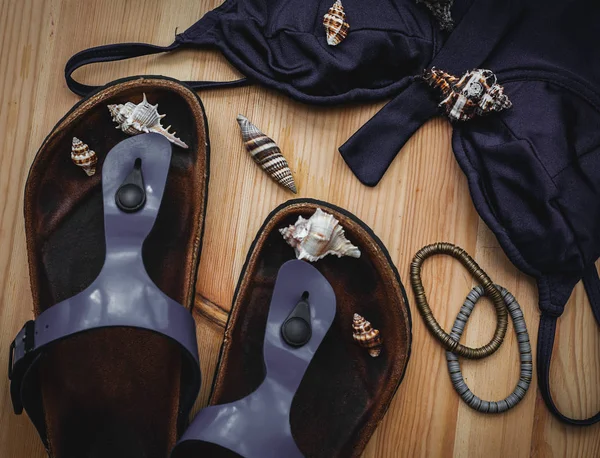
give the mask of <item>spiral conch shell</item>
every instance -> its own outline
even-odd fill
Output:
[[[459,78],[437,69],[434,67],[424,73],[424,80],[431,86],[438,89],[442,94],[444,98],[439,106],[444,108],[448,117],[454,121],[465,121],[494,111],[498,112],[510,108],[512,104],[501,85],[497,84],[497,77],[491,70],[477,69],[467,72]]]
[[[380,355],[382,348],[382,339],[379,330],[373,328],[370,322],[356,312],[353,317],[353,321],[352,325],[353,331],[353,338],[356,343],[362,347],[367,349],[371,357],[377,357]]]
[[[358,258],[361,256],[360,250],[346,239],[344,231],[339,222],[333,215],[327,214],[318,207],[314,214],[308,219],[299,216],[297,222],[293,225],[279,230],[286,242],[294,248],[297,259],[305,259],[309,261],[314,262],[330,254],[337,255],[340,259],[343,255]]]
[[[143,101],[138,104],[130,102],[123,104],[112,104],[107,106],[114,122],[118,124],[117,128],[130,135],[135,135],[152,132],[160,134],[167,138],[170,142],[176,145],[187,149],[188,145],[175,136],[176,132],[169,132],[170,126],[164,128],[159,121],[167,115],[158,114],[158,104],[152,105],[148,102],[145,93],[143,95]]]
[[[336,1],[326,14],[324,15],[323,22],[326,32],[328,46],[336,46],[345,39],[350,28],[349,24],[345,20],[346,16],[341,0],[336,0]]]
[[[75,164],[83,169],[88,176],[92,176],[96,173],[97,156],[95,151],[91,150],[88,145],[84,143],[76,137],[73,137],[72,141],[71,158]]]
[[[245,147],[255,162],[275,181],[284,187],[296,194],[297,190],[293,176],[286,159],[281,153],[280,149],[274,141],[263,133],[245,117],[241,114],[237,117]]]

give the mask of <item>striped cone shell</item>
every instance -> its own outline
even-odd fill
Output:
[[[83,169],[88,176],[92,176],[96,173],[97,156],[95,152],[90,149],[88,145],[84,143],[76,137],[73,137],[72,142],[71,159],[75,164]]]
[[[280,149],[274,141],[263,133],[243,115],[238,115],[237,120],[239,124],[245,147],[255,162],[275,181],[296,194],[297,190],[292,173],[285,158],[281,153]]]
[[[345,20],[346,15],[343,6],[340,0],[337,0],[325,15],[324,14],[323,22],[326,32],[328,46],[335,46],[342,42],[345,39],[350,28],[349,24]]]
[[[371,357],[377,357],[380,355],[382,348],[382,339],[379,330],[373,328],[370,322],[356,312],[353,317],[353,321],[352,325],[353,329],[353,340],[359,345],[367,349]]]

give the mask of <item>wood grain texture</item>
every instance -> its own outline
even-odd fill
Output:
[[[300,196],[322,199],[348,209],[371,226],[387,246],[405,282],[412,256],[424,244],[446,240],[465,248],[495,281],[509,289],[521,303],[532,341],[536,341],[539,316],[535,283],[511,265],[491,232],[479,218],[470,200],[466,179],[452,156],[449,124],[441,118],[426,124],[405,146],[378,187],[371,189],[358,183],[335,149],[375,113],[381,104],[334,108],[319,108],[302,105],[262,87],[201,92],[208,115],[212,147],[211,174],[206,230],[197,286],[197,324],[204,382],[196,408],[206,404],[233,292],[249,246],[268,212],[292,196],[273,183],[252,161],[243,148],[235,118],[241,112],[279,143],[295,174]],[[9,342],[32,313],[22,217],[22,194],[29,166],[39,145],[54,125],[79,98],[67,89],[63,76],[64,64],[71,55],[86,47],[114,42],[142,42],[170,45],[176,29],[182,31],[219,2],[215,0],[142,1],[0,0],[0,368],[6,367]],[[387,415],[365,451],[364,458],[421,457],[600,457],[600,425],[583,429],[563,425],[550,415],[536,389],[537,377],[523,402],[509,413],[488,417],[470,410],[454,392],[447,373],[444,352],[430,336],[412,303],[413,297],[406,282],[413,319],[413,349],[406,376]],[[560,321],[552,370],[552,390],[559,406],[571,416],[588,416],[600,408],[600,332],[593,319],[582,284],[578,284]],[[76,73],[84,82],[101,84],[125,75],[162,74],[185,80],[227,80],[240,76],[216,51],[186,51],[94,66]],[[426,262],[422,276],[432,308],[444,328],[449,330],[464,299],[474,282],[458,262],[438,256]],[[505,343],[497,353],[482,362],[463,361],[463,371],[468,384],[481,398],[502,399],[512,390],[518,378],[518,348],[511,323]],[[7,379],[0,373],[0,457],[43,458],[44,451],[27,417],[12,414]],[[492,337],[495,315],[489,301],[483,301],[473,313],[462,342],[480,346]]]

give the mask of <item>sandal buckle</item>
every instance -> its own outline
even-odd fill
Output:
[[[12,380],[13,370],[13,365],[14,351],[16,347],[15,342],[15,341],[17,339],[13,340],[9,348],[8,372],[8,376],[9,380]]]
[[[23,410],[20,398],[20,393],[21,379],[28,366],[27,361],[31,358],[25,358],[35,349],[35,322],[32,320],[28,320],[11,344],[9,348],[8,376],[11,381],[11,397],[13,402],[13,406],[16,414],[20,414]],[[17,361],[15,357],[16,348],[23,348],[22,356]]]
[[[35,346],[34,336],[35,332],[35,322],[32,320],[28,320],[25,324],[17,336],[12,342],[9,348],[8,377],[12,380],[14,372],[15,361],[14,358],[17,345],[23,346],[23,356],[25,356],[33,350]],[[22,340],[22,344],[18,343],[18,339]]]

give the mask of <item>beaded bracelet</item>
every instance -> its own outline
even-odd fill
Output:
[[[525,395],[530,385],[532,377],[532,358],[530,341],[523,314],[517,301],[505,288],[495,285],[500,292],[512,319],[519,346],[521,370],[519,380],[513,392],[503,400],[497,401],[488,401],[482,400],[474,394],[465,383],[461,370],[458,355],[447,350],[446,357],[450,377],[455,389],[464,401],[473,409],[483,413],[499,413],[507,411],[519,403]],[[467,321],[477,301],[486,293],[482,286],[476,286],[469,294],[459,312],[452,329],[451,337],[459,342]]]
[[[411,263],[410,274],[411,285],[415,295],[417,307],[430,331],[442,344],[446,349],[455,353],[460,356],[472,359],[481,359],[494,353],[500,346],[506,333],[508,322],[508,313],[501,295],[489,277],[464,250],[450,243],[435,243],[419,250]],[[459,260],[483,287],[486,293],[493,301],[497,316],[497,325],[494,335],[489,343],[479,348],[473,348],[461,345],[458,340],[452,337],[443,330],[435,318],[428,304],[421,278],[421,266],[425,259],[436,254],[442,254],[449,255]]]

